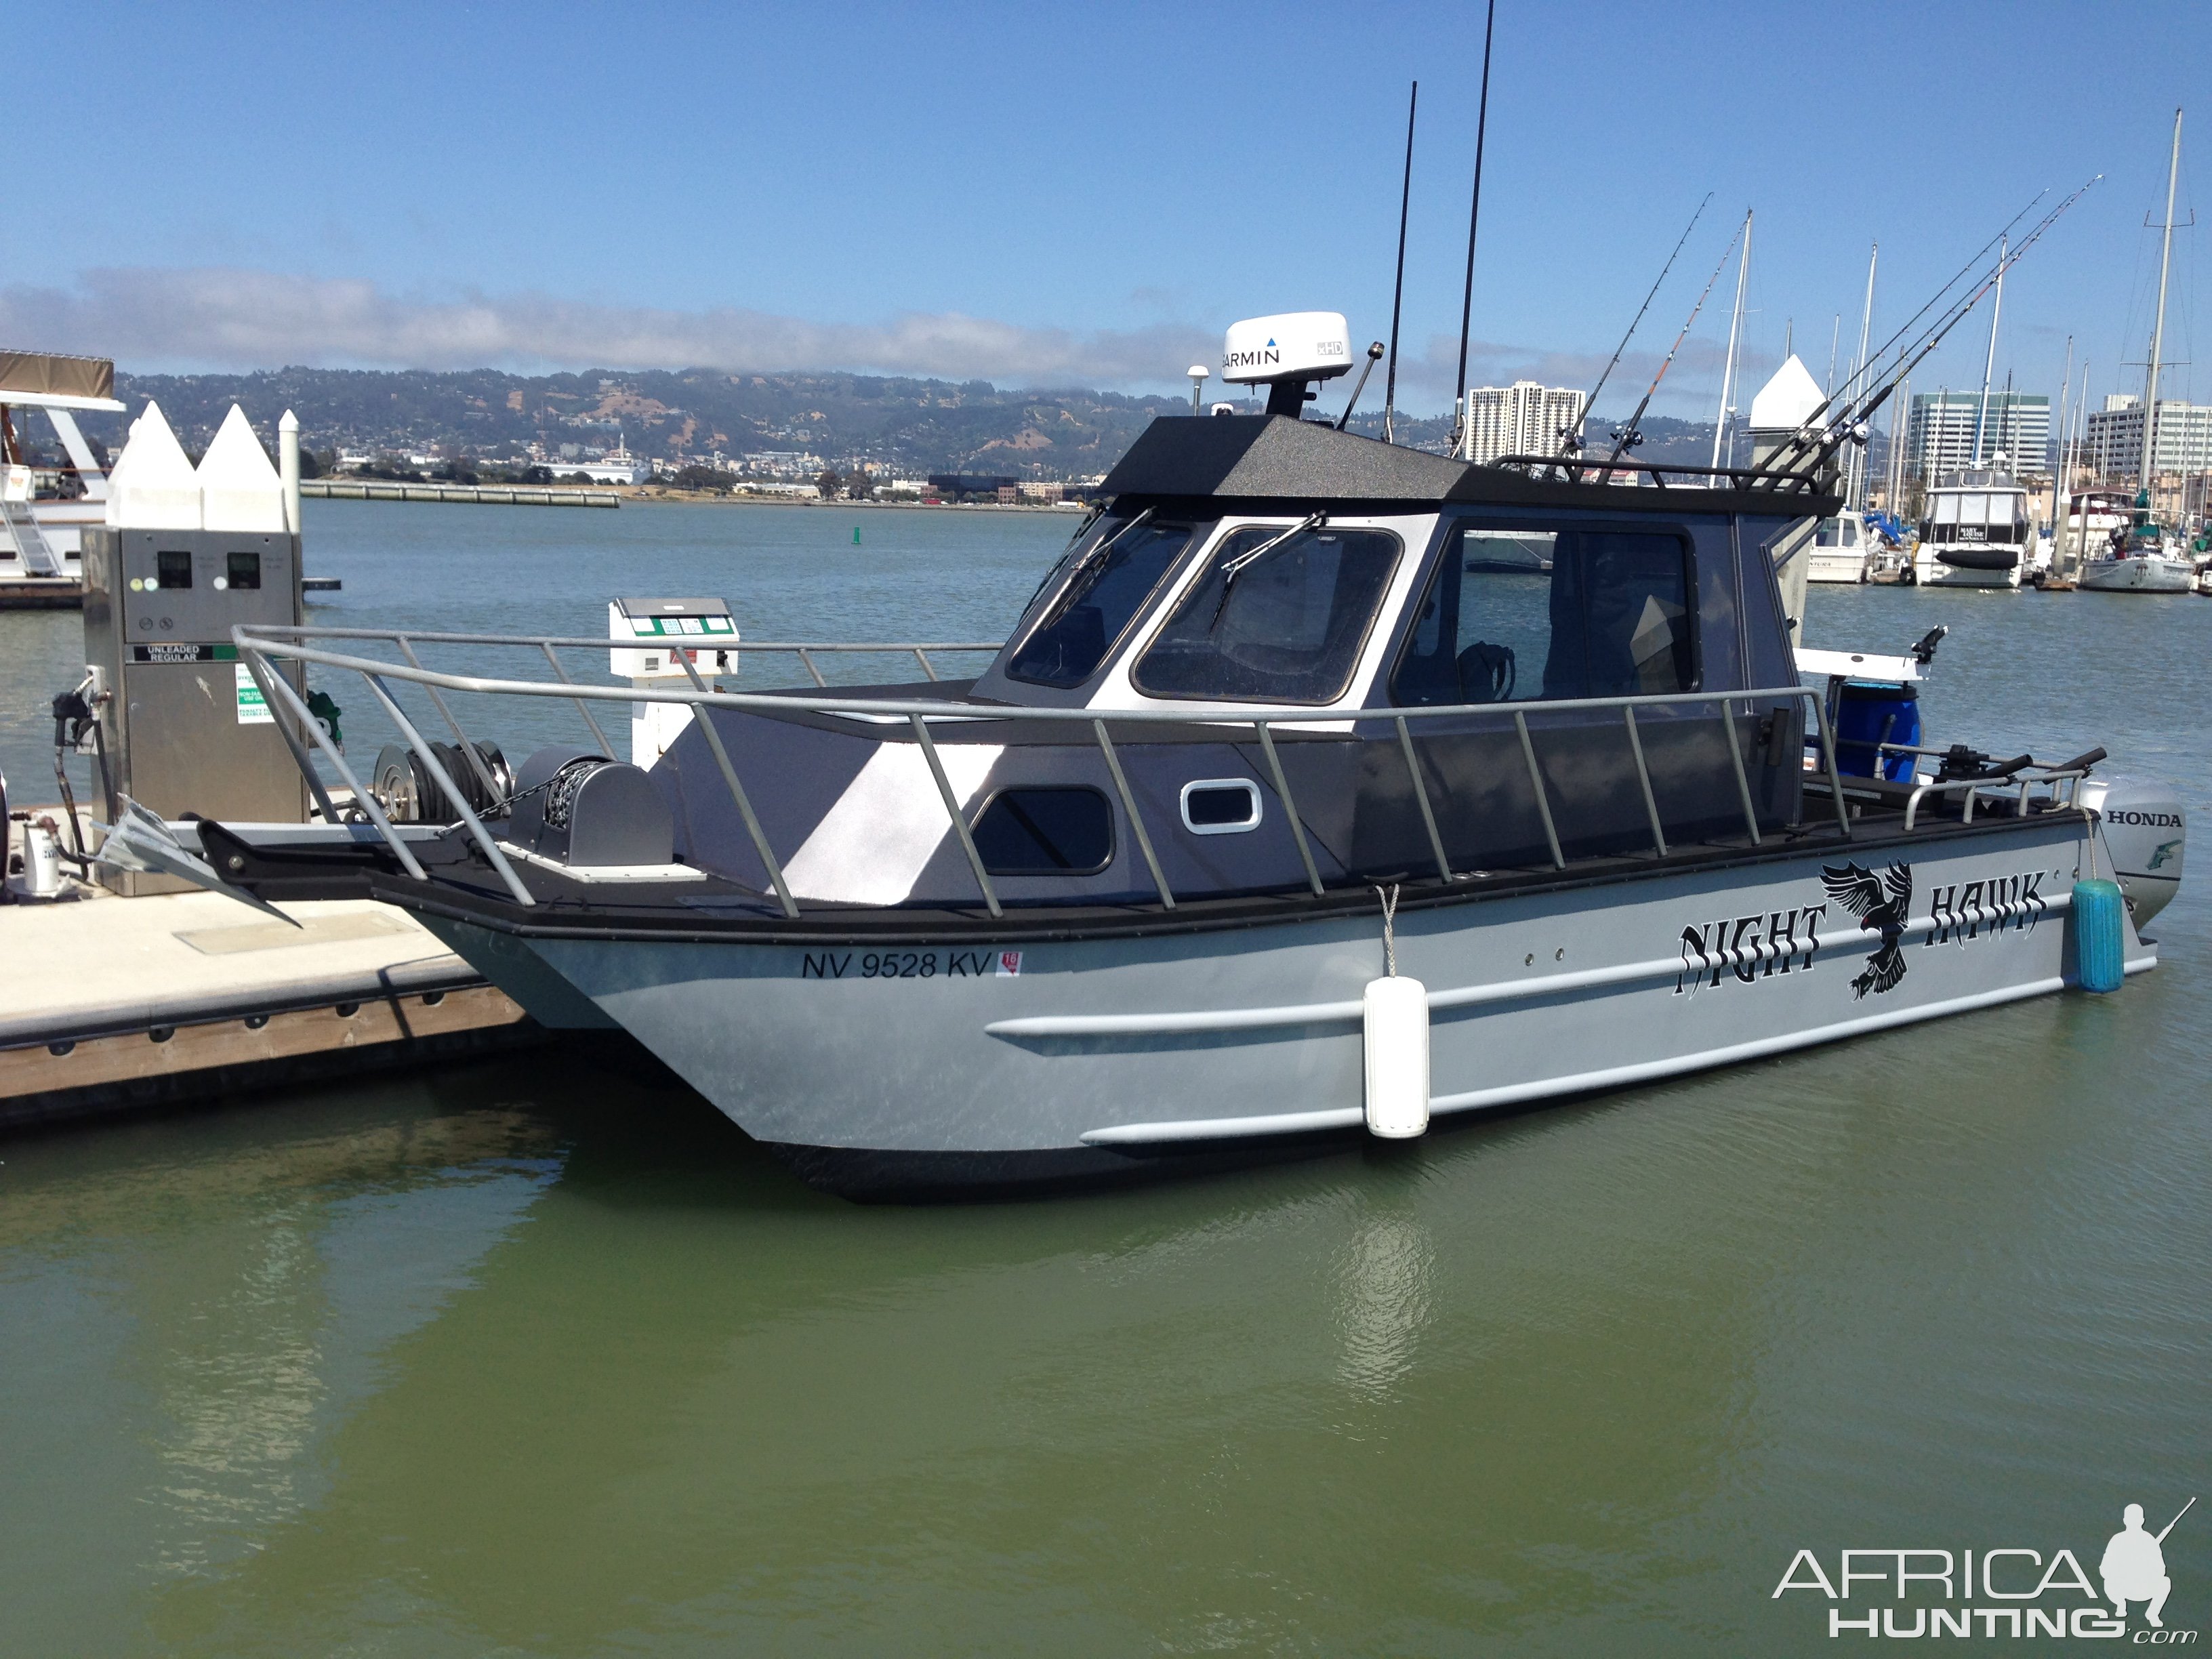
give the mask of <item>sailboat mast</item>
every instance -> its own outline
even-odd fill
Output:
[[[1845,392],[1847,400],[1860,394],[1857,383],[1866,368],[1879,247],[1877,242],[1872,245],[1859,343]],[[1869,458],[1864,446],[1856,447],[1844,502],[1847,512],[1859,511],[1869,466]]]
[[[2008,252],[2008,237],[2001,245],[2000,260],[1996,280],[1991,326],[1975,426],[1972,466],[1978,469],[1984,465],[1984,440],[1990,389],[2001,317],[2004,273]]]
[[[2163,328],[2167,291],[2174,205],[2183,112],[2178,107],[2174,123],[2162,244],[2161,266],[2157,312],[2148,366],[2144,408],[2144,422],[2140,476],[2142,488],[2148,490],[2152,485],[2157,388],[2162,351]]]
[[[1735,375],[1737,350],[1746,300],[1746,289],[1753,226],[1753,211],[1747,210],[1738,282],[1731,321],[1711,465],[1719,467],[1724,438],[1729,436],[1733,410],[1730,404]],[[1729,446],[1732,460],[1732,441]]]
[[[2057,426],[2060,452],[2063,456],[2068,428],[2071,392],[2071,364],[2074,340],[2070,333],[2067,340],[2064,372]],[[2053,468],[2053,514],[2054,525],[2060,515],[2063,502],[2063,462]]]

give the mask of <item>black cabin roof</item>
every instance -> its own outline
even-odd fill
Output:
[[[1212,499],[1222,501],[1346,501],[1436,507],[1445,503],[1571,506],[1620,511],[1735,513],[1789,518],[1825,516],[1838,511],[1839,501],[1829,495],[1671,483],[1662,489],[1535,478],[1508,468],[1473,464],[1334,429],[1325,424],[1280,416],[1158,416],[1141,434],[1101,485],[1103,495]]]

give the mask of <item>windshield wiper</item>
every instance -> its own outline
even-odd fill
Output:
[[[1328,514],[1318,510],[1299,524],[1286,529],[1257,546],[1227,560],[1222,566],[1223,584],[1220,598],[1208,627],[1209,633],[1218,623],[1237,577],[1249,566],[1277,547],[1297,536],[1319,529],[1327,524]]]

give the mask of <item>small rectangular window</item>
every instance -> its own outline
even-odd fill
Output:
[[[190,589],[192,586],[192,557],[189,551],[157,551],[157,586],[161,589]]]
[[[970,831],[986,872],[995,876],[1048,875],[1089,875],[1103,869],[1111,860],[1113,838],[1111,814],[1102,792],[1085,787],[1007,788],[993,796],[975,819]]]
[[[258,590],[261,586],[261,564],[259,553],[256,551],[232,551],[226,555],[227,584],[230,590]]]

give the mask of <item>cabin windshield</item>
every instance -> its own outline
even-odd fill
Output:
[[[1132,684],[1146,696],[1193,700],[1324,704],[1343,696],[1403,548],[1396,535],[1380,530],[1298,529],[1286,535],[1280,526],[1241,527],[1227,536],[1132,673]]]
[[[1688,546],[1676,533],[1592,529],[1539,531],[1464,526],[1449,539],[1391,681],[1392,698],[1401,705],[1445,705],[1663,693],[1695,689],[1698,680]]]
[[[1006,672],[1011,679],[1064,689],[1079,685],[1095,673],[1166,574],[1193,540],[1195,525],[1121,517],[1103,520],[1096,535],[1075,550],[1063,565],[1071,573],[1041,620],[1009,660]]]

